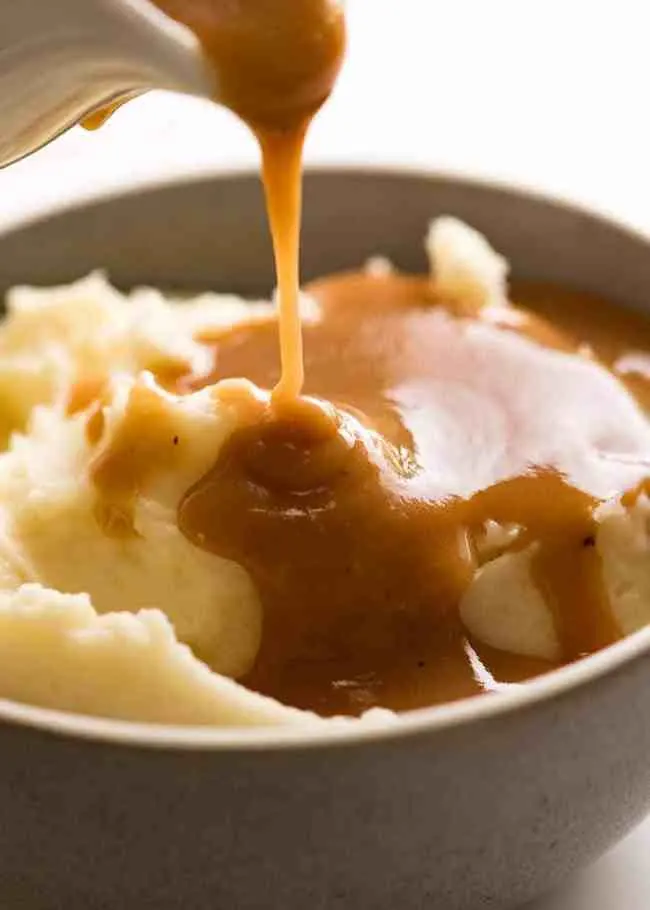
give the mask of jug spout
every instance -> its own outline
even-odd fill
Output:
[[[205,62],[198,42],[187,29],[168,18],[147,0],[32,0],[23,0],[19,3],[0,3],[0,168],[28,155],[76,123],[101,105],[157,88],[213,97],[218,94],[214,73]]]

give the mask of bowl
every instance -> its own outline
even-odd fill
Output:
[[[514,907],[553,887],[573,870],[595,858],[644,816],[650,801],[650,724],[647,705],[650,686],[650,630],[644,630],[597,655],[502,694],[414,712],[383,731],[360,727],[336,732],[170,728],[92,719],[0,701],[0,890],[5,908],[100,910],[241,910],[391,910],[427,907],[455,910]],[[650,297],[650,242],[619,225],[561,203],[511,189],[433,175],[401,172],[336,170],[307,175],[303,252],[304,277],[357,265],[378,251],[410,271],[426,268],[422,240],[430,217],[451,212],[480,229],[513,263],[517,274],[577,285],[611,297],[621,305],[645,308]],[[101,265],[120,286],[149,282],[164,286],[267,294],[272,284],[272,261],[260,190],[254,174],[231,174],[184,181],[89,202],[10,229],[0,236],[0,285],[65,282]]]

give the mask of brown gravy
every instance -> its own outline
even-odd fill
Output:
[[[194,544],[244,565],[257,585],[264,613],[264,632],[259,657],[244,683],[284,702],[325,714],[358,713],[376,704],[402,710],[451,700],[525,679],[551,667],[545,662],[508,655],[469,642],[457,615],[458,604],[479,562],[476,542],[487,519],[522,526],[515,547],[534,545],[533,575],[553,614],[565,663],[604,646],[620,636],[606,601],[594,539],[593,507],[606,496],[641,482],[650,450],[645,434],[628,428],[630,401],[611,394],[599,411],[587,405],[605,394],[599,371],[576,370],[578,342],[551,323],[531,317],[516,329],[495,326],[436,297],[428,279],[347,274],[315,283],[310,290],[321,306],[321,319],[304,327],[304,359],[298,305],[298,249],[302,142],[310,119],[330,92],[341,62],[345,38],[341,7],[326,0],[293,0],[289,16],[287,0],[156,0],[160,8],[194,30],[218,72],[218,96],[249,124],[261,144],[265,186],[278,272],[280,351],[275,320],[236,327],[214,340],[215,369],[208,377],[188,376],[176,381],[176,392],[188,392],[226,377],[247,377],[269,394],[233,393],[241,407],[240,427],[224,446],[214,467],[184,497],[178,509],[179,528]],[[109,534],[131,533],[129,506],[150,463],[174,457],[169,430],[155,422],[155,403],[146,389],[129,403],[129,421],[108,452],[99,453],[92,472],[100,503],[98,517]],[[573,422],[584,448],[566,445],[566,418]],[[622,321],[617,323],[622,349],[640,344],[638,335],[629,338]],[[589,341],[590,313],[577,321],[579,342]]]
[[[590,368],[576,378],[574,358],[555,354],[578,346],[539,318],[527,318],[515,333],[458,312],[437,299],[428,280],[398,276],[378,278],[360,274],[324,279],[308,289],[321,306],[321,319],[304,327],[306,398],[292,410],[251,409],[246,423],[226,444],[213,470],[190,491],[179,509],[179,525],[191,541],[245,565],[259,589],[264,611],[264,632],[259,659],[245,683],[283,701],[326,714],[355,712],[376,704],[402,710],[450,700],[539,673],[550,665],[470,645],[456,615],[459,601],[478,563],[473,543],[487,519],[524,527],[516,547],[537,544],[532,573],[554,615],[566,662],[598,649],[620,637],[606,601],[593,539],[593,508],[612,488],[624,490],[644,476],[647,439],[630,437],[625,410],[603,415],[569,410],[576,429],[594,448],[577,457],[557,445],[553,422],[567,413],[552,406],[552,400],[583,400],[602,394]],[[263,388],[272,388],[280,375],[275,320],[232,329],[215,342],[215,371],[208,377],[188,377],[178,389],[187,392],[225,377],[245,376]],[[632,456],[614,470],[594,468],[593,456],[604,433],[609,447]]]

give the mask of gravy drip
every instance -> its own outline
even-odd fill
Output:
[[[320,306],[320,319],[304,326],[306,397],[279,410],[248,402],[247,418],[225,445],[214,468],[188,492],[178,511],[179,527],[193,543],[245,566],[256,584],[263,605],[264,631],[257,661],[244,683],[284,702],[324,714],[357,713],[375,705],[404,710],[462,697],[540,673],[551,664],[504,654],[468,642],[457,616],[458,603],[480,561],[474,544],[488,520],[522,527],[514,548],[533,546],[531,572],[553,615],[565,663],[603,647],[621,636],[606,599],[594,537],[594,507],[604,497],[632,487],[645,475],[650,436],[634,401],[611,385],[605,371],[571,353],[579,344],[536,317],[523,317],[519,328],[506,330],[444,304],[426,279],[355,274],[317,281],[309,290]],[[244,376],[270,390],[279,378],[275,319],[232,328],[215,341],[215,368],[212,375],[181,380],[178,391],[191,391],[223,378]],[[581,445],[564,445],[567,416]],[[626,456],[619,461],[602,457],[604,448]],[[629,430],[631,411],[640,424]]]
[[[138,535],[134,518],[135,500],[143,485],[155,471],[167,468],[172,470],[178,458],[178,440],[168,411],[158,391],[141,382],[131,389],[123,419],[109,446],[100,449],[92,464],[91,475],[96,494],[95,514],[98,522],[108,536],[126,538]],[[104,430],[103,412],[101,408],[91,408],[87,425],[87,436],[91,444],[100,442]]]
[[[129,95],[125,96],[103,105],[86,116],[81,122],[81,126],[89,132],[98,131],[112,117],[114,113],[135,96]]]

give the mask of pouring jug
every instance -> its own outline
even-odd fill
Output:
[[[147,0],[4,0],[0,5],[0,168],[26,156],[104,105],[134,96],[150,89],[164,89],[214,98],[218,96],[214,73],[205,62],[198,42],[190,31],[168,17]]]

